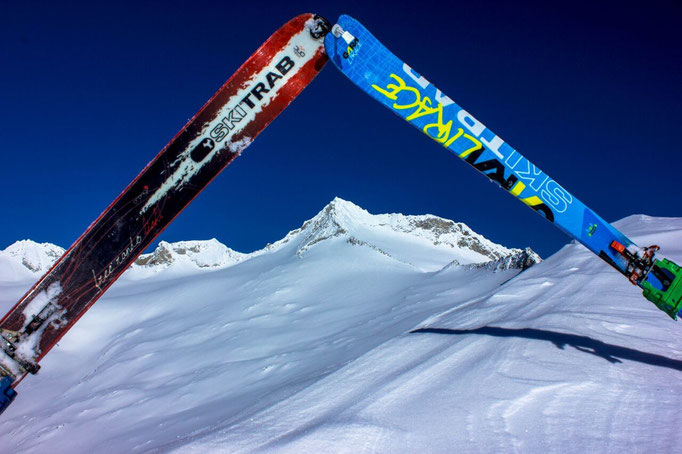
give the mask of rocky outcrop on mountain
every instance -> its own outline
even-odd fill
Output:
[[[314,217],[304,223],[301,227],[289,233],[284,239],[269,246],[270,249],[276,249],[292,242],[297,242],[297,255],[301,257],[312,248],[325,241],[342,238],[349,244],[371,248],[387,256],[419,266],[423,266],[423,260],[416,260],[407,250],[412,246],[414,250],[421,248],[431,249],[433,259],[441,264],[434,269],[438,269],[454,260],[462,264],[488,264],[499,268],[508,267],[520,267],[524,259],[524,251],[520,249],[511,249],[495,243],[475,232],[464,223],[456,222],[433,215],[373,214],[350,202],[337,197],[325,207]],[[528,256],[527,266],[541,259],[528,248],[525,252]]]
[[[517,249],[508,255],[489,262],[465,265],[468,269],[485,269],[495,271],[493,272],[514,269],[524,270],[542,261],[539,255],[537,254],[529,248],[526,248],[522,250]]]
[[[135,262],[136,266],[149,268],[156,267],[166,268],[174,264],[186,264],[202,268],[211,268],[227,266],[238,262],[244,259],[248,255],[232,250],[215,239],[204,241],[183,241],[172,243],[161,241],[153,253],[141,255]]]
[[[64,254],[65,250],[60,247],[50,243],[38,243],[31,240],[22,240],[14,243],[0,252],[0,262],[5,262],[8,266],[12,265],[19,266],[29,272],[38,274],[43,273],[50,269],[55,262]]]

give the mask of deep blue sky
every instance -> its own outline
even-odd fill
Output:
[[[681,216],[682,44],[679,34],[682,11],[679,2],[545,2],[368,2],[364,1],[238,2],[221,1],[97,2],[0,2],[0,148],[2,155],[0,249],[23,237],[68,247],[237,68],[281,24],[301,12],[317,12],[332,21],[345,12],[363,22],[389,48],[608,221],[639,212],[657,216]],[[229,166],[159,238],[168,241],[216,238],[239,251],[250,252],[284,236],[338,195],[374,212],[430,213],[466,223],[495,242],[517,247],[531,246],[545,257],[569,240],[564,234],[446,151],[360,92],[330,64],[311,85],[234,163]]]

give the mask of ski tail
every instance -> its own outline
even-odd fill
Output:
[[[677,315],[682,308],[682,268],[673,262],[667,259],[655,260],[646,276],[639,284],[643,289],[643,295],[660,309],[670,316],[673,320],[677,320]]]
[[[357,86],[370,96],[463,160],[506,191],[585,246],[644,290],[644,295],[674,319],[680,309],[681,275],[678,267],[667,266],[669,262],[657,261],[653,254],[659,247],[641,248],[598,215],[489,129],[479,120],[462,108],[425,78],[393,54],[361,24],[350,16],[342,15],[325,39],[325,47],[332,63]]]

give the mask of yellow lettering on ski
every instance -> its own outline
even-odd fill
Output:
[[[474,144],[469,148],[458,155],[463,158],[473,152],[483,148],[482,143],[476,138],[464,132],[462,128],[458,128],[456,133],[452,135],[453,120],[444,123],[443,112],[443,105],[439,102],[434,108],[433,101],[427,96],[422,97],[418,88],[407,85],[403,79],[395,74],[390,74],[390,78],[396,83],[388,83],[384,89],[373,83],[372,88],[394,102],[392,107],[397,110],[404,110],[415,109],[404,118],[409,122],[417,118],[435,115],[435,121],[424,126],[422,130],[426,135],[447,148],[459,139],[464,138],[468,139]],[[413,102],[404,103],[398,103],[398,95],[402,93],[407,93],[413,97]]]

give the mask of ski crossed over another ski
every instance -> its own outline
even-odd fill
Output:
[[[0,414],[17,395],[13,388],[28,374],[38,372],[40,360],[186,206],[311,82],[329,58],[354,83],[369,95],[465,161],[599,256],[644,290],[644,296],[674,319],[682,306],[682,269],[671,261],[654,259],[658,246],[640,248],[524,157],[385,47],[362,24],[343,14],[329,34],[329,22],[318,16],[304,14],[289,21],[269,38],[237,71],[55,264],[0,321]]]

